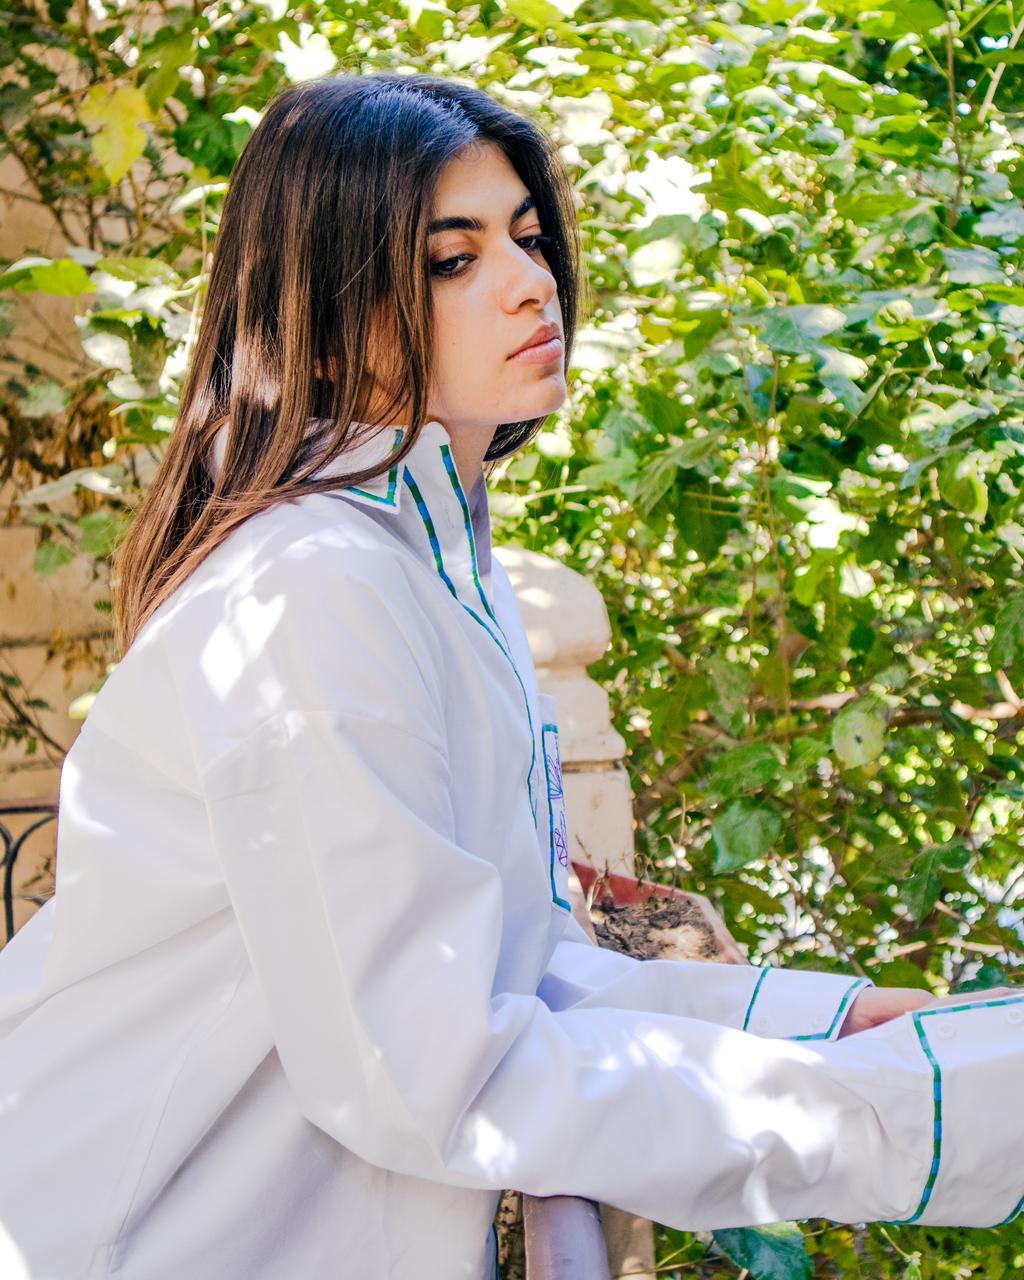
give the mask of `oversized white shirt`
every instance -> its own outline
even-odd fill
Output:
[[[56,893],[0,954],[0,1255],[4,1280],[171,1280],[485,1280],[495,1274],[494,1215],[501,1189],[585,1196],[678,1228],[707,1229],[811,1217],[982,1226],[1008,1219],[1021,1205],[1024,994],[921,1011],[851,1037],[835,1038],[862,980],[806,971],[631,958],[594,946],[570,913],[556,707],[538,688],[515,600],[491,541],[483,486],[464,492],[443,425],[430,422],[405,461],[362,488],[342,487],[344,476],[390,454],[399,435],[389,430],[362,444],[331,492],[276,506],[243,523],[150,618],[99,694],[61,770]]]

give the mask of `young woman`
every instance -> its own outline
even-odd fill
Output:
[[[1020,1104],[1010,1105],[1024,1056],[1023,997],[1007,993],[945,1007],[920,994],[822,973],[633,959],[594,947],[569,911],[556,707],[538,688],[510,585],[490,547],[483,465],[523,445],[562,400],[581,293],[573,193],[551,143],[533,126],[474,89],[429,77],[382,74],[305,83],[274,99],[240,160],[224,207],[206,309],[175,432],[119,558],[116,595],[122,654],[66,759],[61,778],[57,892],[0,955],[0,1211],[7,1278],[170,1280],[483,1280],[496,1272],[493,1218],[501,1189],[586,1196],[680,1228],[713,1228],[809,1217],[988,1225],[1009,1216],[1022,1193]]]

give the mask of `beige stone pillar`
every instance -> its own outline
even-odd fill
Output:
[[[631,789],[623,763],[626,752],[624,740],[611,725],[608,694],[587,674],[587,666],[604,656],[612,636],[606,607],[598,590],[580,574],[546,556],[519,548],[495,547],[495,554],[507,571],[519,605],[542,691],[557,697],[567,820],[572,860],[588,862],[600,870],[634,875],[634,831]],[[612,1280],[627,1276],[632,1280],[655,1280],[655,1254],[653,1223],[602,1203],[600,1213]],[[577,918],[581,908],[578,880],[575,884]]]
[[[581,575],[547,556],[515,547],[495,547],[495,553],[507,572],[519,604],[542,691],[557,697],[567,821],[571,841],[570,859],[591,863],[596,869],[634,875],[632,794],[624,766],[625,742],[611,724],[607,692],[587,674],[587,666],[602,657],[612,636],[605,603],[597,589]]]

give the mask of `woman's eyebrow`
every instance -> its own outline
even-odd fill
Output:
[[[429,222],[427,230],[428,236],[444,231],[458,229],[475,231],[481,233],[486,231],[486,224],[478,218],[466,216],[452,216]],[[514,224],[523,214],[536,206],[532,195],[527,195],[514,210],[510,218],[510,225]]]

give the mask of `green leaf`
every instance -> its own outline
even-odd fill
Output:
[[[706,660],[706,669],[711,679],[715,694],[711,709],[719,721],[730,734],[737,735],[742,729],[746,714],[746,704],[751,685],[749,670],[719,655],[714,655]]]
[[[900,897],[915,921],[919,923],[933,910],[942,887],[940,873],[944,870],[960,870],[966,866],[972,855],[971,846],[964,840],[958,839],[927,849],[914,859],[911,870],[900,887]]]
[[[152,113],[156,113],[176,88],[181,77],[183,67],[191,64],[193,53],[193,35],[188,33],[178,37],[175,41],[163,44],[160,51],[162,55],[152,71],[144,80],[143,87],[147,105]]]
[[[774,898],[758,885],[737,878],[723,879],[720,884],[719,890],[728,906],[738,908],[744,905],[748,905],[754,908],[760,920],[768,919],[785,915],[786,907],[784,900],[780,898]]]
[[[746,743],[727,751],[715,759],[711,770],[710,783],[717,793],[728,797],[759,789],[780,776],[782,769],[781,761],[776,749],[765,743]]]
[[[833,724],[831,737],[833,746],[844,767],[849,768],[860,766],[877,758],[882,752],[886,731],[886,720],[883,703],[873,695],[867,695],[848,703],[839,711]]]
[[[34,559],[34,568],[36,572],[45,575],[51,574],[61,567],[71,562],[74,558],[74,551],[63,543],[58,543],[52,540],[46,540],[37,547]]]
[[[931,988],[922,970],[908,959],[899,958],[872,967],[870,975],[878,985],[909,987],[929,991]]]
[[[898,17],[894,33],[900,35],[911,33],[924,33],[947,22],[946,10],[932,0],[889,0],[886,8]]]
[[[36,257],[22,259],[14,263],[0,275],[0,289],[12,288],[21,293],[37,292],[74,297],[93,290],[95,287],[83,266],[69,258],[51,260]]]
[[[736,1266],[748,1270],[751,1280],[810,1280],[813,1274],[813,1265],[800,1229],[795,1223],[784,1222],[763,1226],[713,1231],[714,1243]]]
[[[105,512],[93,512],[82,517],[78,522],[82,532],[80,543],[80,549],[90,555],[98,558],[109,555],[127,528],[125,521]]]
[[[983,962],[972,977],[955,984],[953,989],[956,993],[987,990],[994,987],[1008,985],[1011,981],[1010,976],[1001,965],[991,962]]]
[[[843,327],[846,322],[846,314],[837,308],[823,305],[799,305],[782,308],[759,309],[754,313],[764,321],[760,334],[761,340],[771,349],[780,352],[794,354],[810,354],[819,352],[821,338]]]
[[[65,391],[64,387],[52,380],[32,384],[21,403],[21,410],[25,417],[35,418],[62,412],[65,407],[64,395]]]
[[[654,456],[641,471],[635,493],[635,502],[638,509],[643,515],[648,515],[674,484],[678,470],[678,465],[670,449]]]
[[[947,278],[953,283],[972,285],[1004,282],[1006,278],[999,255],[992,250],[981,246],[964,249],[943,248],[942,252],[947,266]]]
[[[937,481],[939,492],[953,507],[969,518],[978,522],[984,521],[988,508],[988,489],[976,454],[948,454],[938,468]]]
[[[764,856],[778,840],[782,830],[781,818],[775,811],[749,800],[738,800],[712,821],[712,834],[716,850],[714,868],[715,874],[726,874]]]
[[[809,773],[815,769],[819,761],[829,755],[829,747],[825,742],[812,737],[798,736],[793,739],[789,764],[784,769],[783,776],[789,781],[796,783],[800,781]]]
[[[506,11],[525,25],[536,29],[543,30],[561,25],[565,20],[560,10],[546,0],[503,0]]]
[[[686,484],[678,483],[674,491],[675,521],[681,544],[694,550],[706,562],[710,562],[722,548],[734,519],[718,505],[726,501],[721,486],[703,478],[688,477]]]
[[[600,489],[610,485],[619,489],[628,497],[632,499],[636,484],[636,457],[630,449],[619,455],[584,467],[576,476],[578,482],[593,489]]]
[[[975,225],[975,233],[981,237],[1014,242],[1024,238],[1024,207],[1016,202],[1001,203],[981,216]]]
[[[693,468],[720,447],[720,441],[715,433],[681,442],[653,456],[641,472],[635,495],[635,503],[642,513],[649,514],[662,498],[671,490],[679,471]]]
[[[994,635],[990,652],[991,663],[995,667],[1014,671],[1020,668],[1024,653],[1024,592],[1017,592],[1009,597],[999,610],[994,623]]]
[[[94,265],[94,269],[104,271],[116,278],[126,280],[144,286],[167,286],[173,288],[179,288],[182,282],[179,274],[167,263],[155,258],[137,257],[121,258],[99,258]]]
[[[714,179],[702,187],[701,191],[709,197],[709,203],[727,212],[733,213],[740,208],[753,209],[765,215],[787,212],[787,207],[769,193],[765,184],[757,181],[746,172],[748,165],[743,149],[735,140],[731,150],[717,159]],[[709,33],[718,30],[724,40],[735,40],[737,35],[726,25],[712,20],[704,23],[704,29]]]

